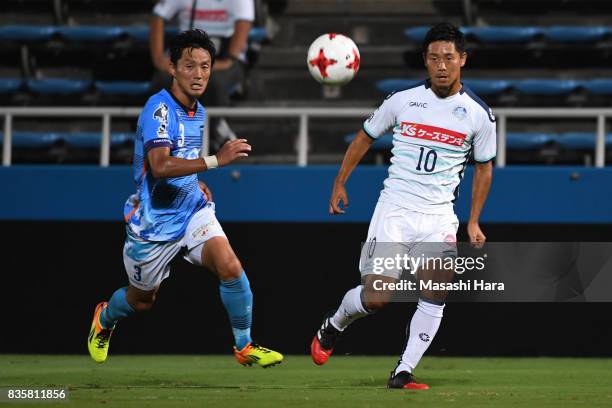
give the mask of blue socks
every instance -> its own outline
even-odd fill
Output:
[[[112,329],[118,321],[135,313],[134,309],[129,304],[126,299],[127,287],[123,287],[116,290],[108,302],[107,306],[100,315],[100,324],[107,329]]]
[[[220,294],[222,302],[229,316],[230,322],[235,340],[235,345],[238,350],[242,350],[246,345],[252,341],[250,336],[252,317],[252,300],[253,298],[248,279],[244,270],[238,279],[220,282]],[[100,324],[105,328],[113,328],[118,321],[135,313],[135,311],[129,304],[126,299],[127,287],[122,287],[115,291],[109,301],[107,306],[100,315]]]
[[[229,316],[232,329],[235,340],[235,345],[238,350],[242,350],[251,340],[250,334],[252,318],[252,300],[253,298],[248,279],[244,270],[239,278],[232,280],[220,282],[220,294],[222,302]]]

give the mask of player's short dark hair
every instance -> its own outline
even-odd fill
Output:
[[[425,37],[422,44],[422,51],[423,55],[426,55],[429,44],[436,41],[443,41],[455,43],[455,49],[461,54],[465,52],[466,46],[465,36],[457,27],[450,23],[446,22],[442,22],[435,25],[430,28]]]
[[[170,49],[170,60],[175,66],[182,55],[182,54],[185,49],[191,49],[198,48],[206,50],[210,53],[211,59],[211,66],[214,64],[216,51],[214,44],[206,32],[200,29],[190,29],[192,30],[183,31],[172,41]]]

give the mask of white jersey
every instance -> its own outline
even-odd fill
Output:
[[[197,0],[194,17],[194,23],[193,28],[203,29],[212,37],[228,38],[232,36],[234,31],[234,25],[237,20],[254,21],[255,13],[254,0]],[[178,14],[179,26],[181,31],[189,29],[193,6],[193,0],[160,0],[153,9],[153,13],[168,21]]]
[[[469,89],[464,86],[457,94],[444,98],[438,97],[431,89],[428,81],[424,81],[410,88],[390,94],[382,104],[364,123],[363,127],[366,134],[375,139],[384,134],[389,128],[393,127],[393,145],[391,163],[389,174],[380,197],[380,201],[390,202],[402,207],[426,214],[452,214],[457,190],[470,154],[473,152],[474,158],[477,162],[488,162],[496,156],[496,135],[495,118],[491,109]]]

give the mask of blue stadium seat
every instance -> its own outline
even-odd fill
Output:
[[[508,132],[506,136],[506,146],[508,149],[519,150],[536,150],[541,148],[547,144],[554,141],[554,137],[551,135],[546,133],[526,132]]]
[[[491,26],[487,27],[474,27],[470,28],[470,35],[474,37],[478,40],[485,43],[524,43],[532,40],[543,33],[542,28],[527,26],[523,27],[513,26]]]
[[[404,35],[409,39],[412,41],[417,42],[419,43],[423,41],[427,32],[430,28],[430,26],[419,26],[410,28],[404,30]]]
[[[101,143],[101,132],[71,132],[69,133],[60,133],[59,135],[60,139],[64,141],[67,145],[79,148],[86,149],[92,149],[99,148]]]
[[[607,27],[596,26],[590,27],[586,26],[582,27],[578,26],[553,26],[544,30],[544,34],[547,39],[558,42],[577,43],[587,43],[600,41],[607,35]]]
[[[371,147],[371,150],[376,151],[383,151],[390,150],[393,146],[393,133],[386,133],[380,137],[375,141]],[[357,133],[352,133],[347,135],[344,137],[346,144],[350,144],[355,137]]]
[[[264,27],[252,27],[249,33],[249,41],[260,43],[268,39],[268,32],[266,28]]]
[[[16,78],[0,78],[0,93],[11,93],[17,91],[22,86],[24,81],[22,79]]]
[[[129,142],[133,142],[136,138],[136,134],[132,132],[115,132],[111,133],[111,147],[115,147],[120,146]]]
[[[387,79],[381,80],[376,82],[376,86],[377,90],[385,94],[387,94],[403,89],[405,89],[421,81],[420,79]]]
[[[11,41],[45,41],[51,39],[57,32],[57,28],[53,26],[18,25],[0,26],[0,40]]]
[[[103,94],[116,95],[142,95],[150,93],[151,83],[148,81],[96,81],[95,84],[96,89]]]
[[[593,150],[595,147],[595,133],[589,132],[564,132],[566,133],[559,134],[556,139],[560,146],[568,149],[583,150]]]
[[[140,42],[149,42],[149,26],[127,26],[129,27],[124,27],[124,31],[132,40]]]
[[[14,131],[12,134],[12,147],[15,148],[41,149],[48,148],[59,141],[60,139],[57,133],[49,132],[25,131]],[[0,132],[0,145],[3,145],[3,138],[4,134]]]
[[[149,26],[128,26],[122,28],[123,32],[129,37],[136,41],[143,42],[149,42]],[[249,40],[255,42],[262,42],[268,38],[268,33],[265,27],[253,27],[250,31],[249,36]],[[165,29],[166,36],[171,37],[175,36],[180,32],[176,26],[167,26]]]
[[[91,87],[91,81],[86,80],[82,80],[60,79],[54,78],[52,79],[30,80],[27,81],[27,85],[30,90],[34,92],[46,94],[72,94],[85,92]]]
[[[554,96],[559,96],[566,95],[574,91],[582,85],[579,81],[569,80],[545,79],[527,79],[527,80],[514,81],[514,88],[521,93],[531,95]]]
[[[179,33],[180,31],[178,27],[176,26],[166,26],[165,29],[165,35],[171,37],[176,37]]]
[[[566,132],[558,135],[556,141],[563,147],[568,149],[583,150],[595,150],[596,134],[592,132]],[[612,147],[612,132],[605,135],[605,144],[607,148]]]
[[[122,27],[110,26],[63,26],[58,28],[58,31],[62,38],[70,41],[103,42],[112,41],[116,40],[124,34],[126,33]]]
[[[612,34],[612,27],[596,26],[592,27],[584,26],[552,26],[547,28],[530,26],[489,26],[485,27],[460,27],[460,30],[467,36],[485,43],[525,43],[533,40],[542,35],[549,40],[558,42],[577,43],[584,43],[600,41],[608,35]],[[422,42],[430,26],[416,26],[404,30],[404,35],[410,40],[416,42]]]
[[[417,27],[412,27],[404,30],[404,35],[410,40],[419,43],[421,43],[424,39],[428,30],[432,27],[430,26],[415,26]],[[471,34],[472,28],[470,27],[460,27],[460,29],[466,36]]]
[[[492,79],[462,79],[462,82],[479,96],[485,96],[498,95],[508,90],[512,86],[511,82],[506,80]]]
[[[590,93],[598,95],[612,95],[612,79],[608,78],[609,79],[596,79],[585,81],[581,85]]]
[[[0,27],[0,41],[42,41],[51,39],[56,34],[60,35],[63,39],[76,42],[80,41],[87,42],[101,42],[114,41],[125,35],[136,41],[143,42],[149,41],[149,26],[129,26],[125,27],[115,26],[48,26],[26,25],[11,25]],[[249,34],[249,40],[255,42],[262,42],[268,38],[268,33],[265,27],[253,27]],[[170,37],[178,36],[179,30],[177,26],[167,26],[165,29],[165,34]]]
[[[125,32],[128,37],[135,41],[140,42],[149,42],[149,26],[128,26],[123,28],[124,33]],[[177,27],[173,26],[165,26],[165,35],[168,37],[172,37],[176,36],[179,32]]]
[[[102,134],[99,132],[66,132],[66,133],[57,133],[59,139],[64,141],[68,145],[76,148],[85,149],[99,149],[100,147]],[[127,132],[118,132],[114,133],[111,133],[110,146],[115,148],[135,139],[135,134]]]

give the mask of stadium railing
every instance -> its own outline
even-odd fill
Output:
[[[13,123],[13,117],[80,117],[101,117],[100,150],[100,166],[105,167],[109,166],[110,160],[111,132],[111,118],[116,117],[137,117],[142,108],[84,107],[17,107],[13,108],[0,108],[0,117],[4,118],[2,166],[11,166]],[[595,167],[605,167],[606,119],[612,117],[612,108],[585,108],[581,109],[565,108],[499,108],[493,110],[497,119],[498,149],[495,163],[497,167],[505,167],[506,163],[507,119],[513,118],[596,118],[595,149]],[[272,108],[245,108],[210,108],[206,110],[207,117],[276,118],[298,118],[299,124],[297,151],[297,166],[307,166],[308,160],[309,118],[328,118],[367,117],[371,112],[372,108],[317,108],[313,107],[293,108],[286,107]],[[202,155],[207,155],[209,151],[208,127],[204,127]]]

